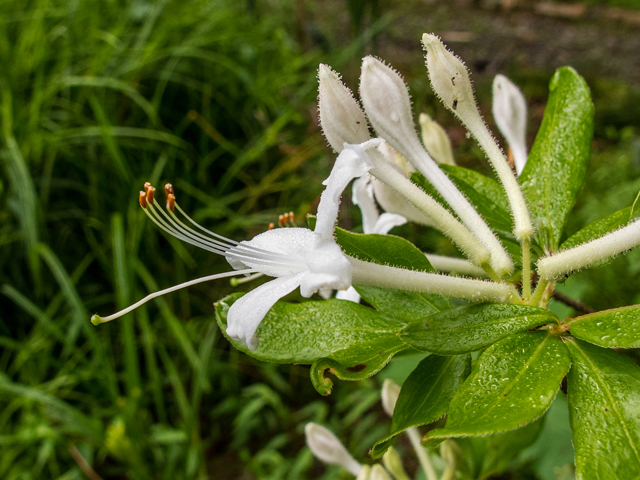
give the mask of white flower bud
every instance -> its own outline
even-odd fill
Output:
[[[522,93],[515,84],[503,75],[498,74],[494,79],[493,84],[493,98],[492,111],[497,126],[507,141],[512,151],[515,165],[518,176],[522,172],[527,160],[526,134],[527,114],[527,103]]]
[[[344,143],[353,144],[360,144],[370,139],[367,120],[362,110],[353,96],[352,92],[342,82],[339,75],[326,65],[320,64],[318,73],[319,83],[319,112],[320,122],[324,135],[331,146],[337,153],[342,151]]]
[[[474,236],[478,240],[487,247],[491,254],[489,263],[498,274],[503,275],[513,271],[513,263],[500,242],[479,214],[443,171],[436,164],[425,150],[417,136],[413,123],[408,89],[400,75],[391,68],[372,56],[363,58],[360,87],[361,98],[366,113],[376,133],[387,141],[422,173],[457,214]]]
[[[364,464],[361,469],[356,479],[357,480],[370,480],[371,469],[372,468]]]
[[[369,480],[393,480],[382,465],[378,464],[375,464],[371,470],[370,477],[369,475]]]
[[[388,378],[383,383],[381,395],[383,408],[388,415],[392,417],[395,407],[398,398],[400,393],[401,387]]]
[[[452,165],[456,165],[454,158],[450,140],[443,127],[434,120],[426,113],[420,113],[419,122],[421,126],[422,141],[427,151],[433,159],[440,163]]]
[[[402,461],[397,451],[391,446],[384,455],[382,460],[385,467],[393,476],[397,480],[410,480],[403,466]]]
[[[305,427],[306,442],[313,454],[321,461],[328,464],[341,466],[355,476],[359,474],[362,466],[352,457],[341,442],[331,431],[326,428],[314,423],[308,423]]]
[[[516,179],[504,155],[500,149],[481,116],[476,103],[470,78],[466,67],[462,61],[452,53],[448,51],[438,37],[428,34],[424,34],[422,40],[426,55],[426,63],[433,90],[440,98],[446,107],[450,109],[460,120],[474,137],[485,152],[496,172],[505,190],[513,213],[515,226],[514,232],[518,239],[522,240],[527,239],[534,233],[526,203]]]

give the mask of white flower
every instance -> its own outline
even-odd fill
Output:
[[[148,216],[161,228],[175,237],[211,252],[223,255],[236,271],[201,278],[150,295],[125,310],[104,318],[94,315],[91,320],[95,325],[115,319],[151,299],[174,290],[198,283],[228,276],[258,272],[276,278],[253,290],[235,302],[229,310],[227,317],[227,333],[231,338],[241,341],[251,350],[255,350],[259,344],[255,333],[262,320],[272,306],[281,298],[299,287],[302,296],[309,297],[320,289],[346,290],[351,284],[352,267],[350,262],[333,239],[333,230],[337,217],[341,193],[353,179],[366,174],[370,166],[366,149],[379,144],[377,139],[361,145],[346,145],[336,160],[330,175],[324,182],[326,186],[318,207],[316,226],[314,231],[304,228],[288,228],[268,230],[249,241],[235,242],[205,229],[191,220],[175,201],[172,188],[167,188],[168,199],[166,211],[156,206],[154,199],[155,188],[145,184],[146,191],[140,193],[140,202]],[[175,209],[203,233],[195,230],[176,217]]]
[[[519,176],[522,172],[527,160],[526,134],[527,114],[527,106],[526,101],[522,93],[515,84],[503,75],[498,74],[494,79],[493,84],[493,99],[492,110],[494,118],[499,129],[507,141],[513,155],[514,163]]]
[[[354,476],[358,476],[362,469],[362,465],[355,460],[349,453],[341,442],[331,431],[326,428],[314,423],[306,423],[305,430],[306,442],[312,452],[318,459],[327,464],[340,466],[346,469]]]

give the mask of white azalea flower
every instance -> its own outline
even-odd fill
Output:
[[[349,453],[337,437],[328,429],[320,425],[313,423],[307,423],[305,426],[305,435],[307,444],[312,452],[318,459],[327,464],[341,466],[358,478],[363,468]]]
[[[507,141],[512,153],[516,171],[520,175],[523,170],[527,160],[526,134],[527,114],[527,105],[523,94],[514,83],[509,80],[506,76],[498,74],[494,79],[493,84],[493,95],[492,112],[498,128]]]

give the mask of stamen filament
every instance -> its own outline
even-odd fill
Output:
[[[196,279],[162,290],[150,294],[139,301],[124,309],[116,313],[106,317],[101,317],[96,314],[91,317],[92,324],[97,325],[111,321],[120,317],[132,311],[140,306],[157,297],[184,288],[197,284],[221,278],[247,274],[257,272],[253,269],[247,269],[245,270],[241,270],[221,273],[203,277]]]
[[[264,275],[264,274],[259,272],[239,279],[234,277],[235,278],[231,278],[230,282],[231,286],[235,287],[242,284],[247,283],[256,279]]]

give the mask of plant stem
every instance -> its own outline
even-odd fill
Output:
[[[540,280],[533,294],[528,303],[530,305],[537,305],[538,303],[541,299],[544,292],[546,288],[549,283],[549,281],[545,279],[540,279]]]
[[[523,265],[522,272],[522,296],[525,303],[530,299],[531,295],[531,269],[530,265],[531,261],[530,242],[529,238],[522,240],[522,261]]]
[[[408,436],[415,451],[422,468],[425,474],[427,480],[438,480],[438,477],[432,464],[428,456],[428,452],[421,444],[420,434],[417,428],[413,427],[406,430]]]
[[[538,305],[542,308],[546,308],[554,290],[555,284],[555,282],[550,282],[549,284],[544,291],[544,293]]]

